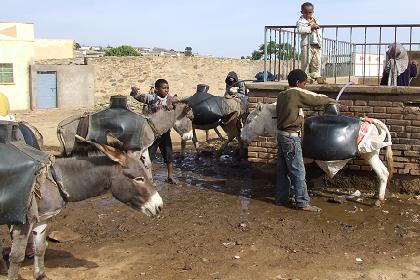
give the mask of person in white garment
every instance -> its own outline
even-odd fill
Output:
[[[296,27],[297,27],[297,31],[301,36],[301,68],[309,77],[308,81],[312,83],[314,79],[319,84],[325,83],[325,79],[320,75],[321,58],[322,34],[319,23],[314,16],[314,4],[306,2],[301,5],[301,16],[297,22]]]

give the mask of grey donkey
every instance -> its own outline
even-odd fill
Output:
[[[146,125],[143,131],[143,136],[139,135],[141,146],[141,150],[135,152],[140,156],[144,163],[147,171],[147,175],[149,180],[153,181],[151,164],[148,149],[159,136],[173,128],[181,137],[183,141],[192,140],[192,124],[193,114],[191,108],[186,104],[180,101],[174,103],[174,110],[161,110],[148,116],[147,119]],[[60,122],[57,128],[57,135],[62,147],[63,155],[71,155],[77,148],[76,146],[78,142],[75,137],[79,122],[82,116],[71,116]]]
[[[32,235],[35,252],[34,259],[34,278],[38,280],[47,280],[44,264],[44,257],[46,249],[47,223],[48,219],[58,214],[68,202],[76,202],[101,195],[110,191],[115,198],[136,210],[140,211],[149,216],[156,216],[161,212],[163,205],[162,199],[146,175],[146,171],[142,162],[130,152],[125,152],[112,146],[122,145],[112,134],[107,134],[108,145],[93,143],[105,156],[97,156],[86,158],[57,158],[55,162],[54,167],[61,175],[65,192],[61,191],[51,180],[44,180],[40,187],[40,191],[42,195],[40,199],[32,198],[28,214],[28,223],[21,225],[12,225],[11,229],[12,241],[10,256],[10,265],[8,271],[8,280],[20,279],[18,273],[25,256],[25,250],[29,236]]]

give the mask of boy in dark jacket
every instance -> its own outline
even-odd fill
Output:
[[[234,97],[238,94],[242,95],[246,95],[246,91],[244,82],[238,82],[239,80],[237,73],[233,71],[229,72],[225,80],[225,81],[226,86],[225,97]],[[240,97],[242,96],[237,96]]]
[[[175,97],[169,95],[169,85],[167,81],[163,79],[158,79],[155,83],[155,92],[152,94],[143,94],[138,92],[139,89],[133,86],[130,95],[138,101],[144,103],[148,106],[148,113],[154,113],[166,107],[170,109],[173,107],[173,102],[175,101]],[[149,148],[149,154],[151,161],[155,158],[158,146],[167,167],[168,176],[166,182],[172,184],[178,184],[177,180],[173,177],[173,166],[172,143],[170,134],[171,130],[161,135]]]

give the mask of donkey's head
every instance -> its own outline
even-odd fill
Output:
[[[258,103],[255,109],[249,113],[248,118],[247,116],[246,122],[241,132],[241,139],[247,143],[252,142],[257,136],[262,135],[265,133],[273,134],[275,130],[275,125],[273,128],[273,121],[272,116],[276,115],[275,114],[275,110],[276,104],[266,104]]]
[[[122,151],[123,144],[109,132],[107,134],[107,139],[108,145],[93,143],[94,145],[114,162],[118,163],[116,170],[111,179],[111,193],[115,198],[124,203],[137,210],[140,210],[148,216],[154,216],[159,214],[163,207],[163,202],[161,197],[155,189],[149,179],[147,179],[145,166],[140,160],[140,158],[135,153]]]
[[[180,101],[174,103],[174,108],[176,116],[176,120],[174,124],[174,130],[181,136],[182,140],[191,140],[193,135],[192,130],[192,120],[194,117],[192,110],[190,106],[184,102]]]

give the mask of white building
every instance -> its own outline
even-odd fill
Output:
[[[36,60],[55,59],[62,59],[73,58],[73,40],[56,40],[34,39],[34,25],[31,23],[0,22],[0,91],[8,97],[10,104],[11,110],[24,110],[29,109],[31,104],[30,91],[30,67]]]

